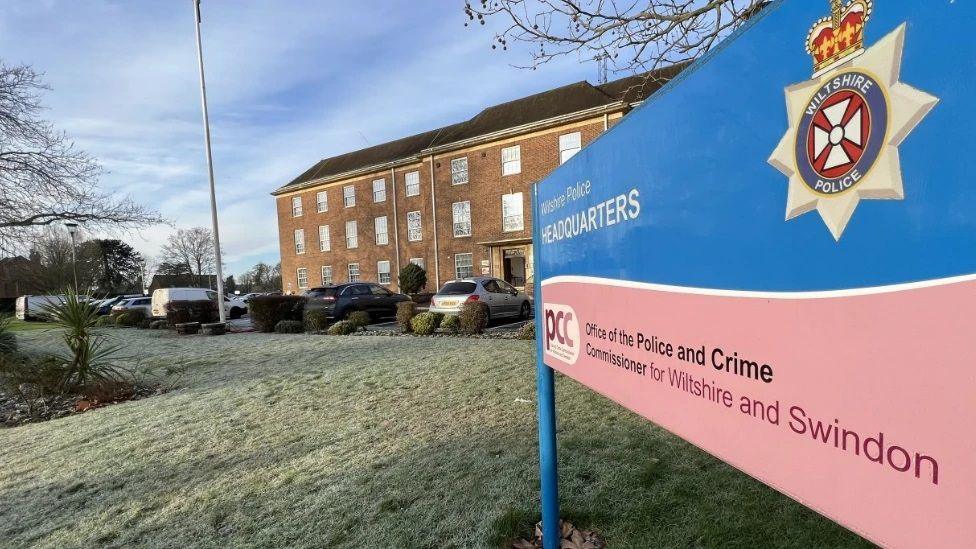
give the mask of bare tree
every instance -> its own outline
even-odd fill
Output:
[[[580,61],[596,60],[607,63],[614,73],[640,73],[693,60],[710,50],[740,24],[766,4],[767,0],[471,0],[466,2],[464,11],[471,22],[477,21],[483,26],[489,18],[503,18],[502,29],[494,35],[492,48],[507,49],[510,41],[531,44],[531,64],[524,67],[534,69],[559,57],[575,54]]]
[[[213,235],[211,230],[203,227],[195,227],[188,229],[180,229],[174,234],[170,236],[167,243],[161,250],[162,258],[170,264],[186,264],[193,275],[206,275],[213,274],[216,270]]]
[[[118,198],[99,190],[97,183],[102,170],[95,159],[79,149],[48,122],[38,117],[42,107],[39,94],[48,89],[41,81],[41,75],[28,66],[9,66],[0,61],[0,244],[8,253],[15,248],[23,249],[38,236],[38,229],[63,221],[83,223],[90,230],[135,228],[161,222],[159,215],[125,197]]]

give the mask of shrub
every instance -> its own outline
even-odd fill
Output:
[[[0,316],[0,355],[15,353],[18,349],[16,337],[11,330],[12,317],[6,316]]]
[[[169,323],[165,320],[154,320],[150,322],[149,328],[154,330],[159,329],[167,329],[170,327]]]
[[[139,325],[144,320],[146,320],[146,313],[142,310],[136,309],[124,312],[116,317],[115,322],[117,326],[128,327],[134,327]]]
[[[275,325],[274,332],[281,334],[295,334],[304,333],[305,329],[303,321],[289,320],[281,320]]]
[[[106,315],[99,317],[95,324],[96,327],[106,327],[115,326],[116,318],[110,315]]]
[[[124,381],[128,371],[114,363],[114,358],[120,347],[106,344],[105,336],[92,331],[99,319],[95,309],[89,305],[87,297],[68,291],[61,302],[44,306],[42,310],[53,322],[65,330],[63,338],[68,350],[67,354],[55,355],[55,362],[59,365],[58,386],[61,391],[88,390],[98,385],[108,383],[118,383]]]
[[[411,329],[411,320],[416,314],[416,304],[412,302],[400,302],[397,306],[396,320],[400,328],[403,333],[410,333]]]
[[[526,340],[536,340],[536,329],[534,321],[530,321],[522,326],[517,333],[517,339]]]
[[[306,331],[311,332],[316,332],[325,331],[329,325],[329,317],[325,310],[321,308],[314,309],[306,309],[304,312],[304,322]]]
[[[149,329],[151,328],[152,320],[148,318],[145,318],[139,322],[136,326],[137,328],[142,330]]]
[[[445,317],[443,313],[430,312],[433,318],[434,324],[434,328],[435,330],[440,327]]]
[[[329,328],[328,333],[330,335],[348,335],[357,331],[359,327],[351,321],[338,321]]]
[[[460,327],[459,318],[457,315],[448,315],[441,321],[440,327],[449,333],[455,334],[459,332]]]
[[[369,313],[362,311],[355,311],[347,314],[347,320],[353,324],[357,329],[362,329],[369,325],[371,321]]]
[[[413,263],[409,263],[402,268],[398,278],[400,291],[409,294],[416,293],[425,287],[427,282],[427,272],[421,267]]]
[[[219,313],[215,302],[211,300],[194,300],[192,301],[172,301],[166,304],[165,308],[166,312],[166,320],[171,325],[193,322],[197,322],[204,323],[216,321],[219,317]]]
[[[468,302],[462,305],[459,317],[460,328],[460,332],[466,335],[481,334],[487,326],[489,318],[489,310],[487,304],[479,302]]]
[[[425,312],[414,316],[411,320],[411,328],[414,333],[418,335],[431,335],[436,329],[437,325],[434,313]]]
[[[256,329],[262,332],[273,332],[280,321],[286,320],[303,322],[305,298],[301,296],[277,295],[268,295],[251,298],[248,305],[251,320]]]

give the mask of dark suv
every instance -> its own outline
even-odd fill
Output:
[[[303,294],[307,300],[306,309],[312,309],[323,308],[332,319],[346,319],[350,313],[357,311],[365,311],[374,319],[396,316],[397,303],[411,300],[408,296],[392,292],[380,285],[368,283],[349,283],[310,289]]]

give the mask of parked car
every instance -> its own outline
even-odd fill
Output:
[[[377,284],[367,283],[349,283],[331,286],[308,289],[303,295],[307,299],[306,309],[323,308],[328,316],[335,319],[346,319],[353,311],[364,311],[369,313],[370,317],[376,319],[395,316],[398,303],[411,300],[407,295],[392,292],[386,288]]]
[[[134,310],[142,310],[146,315],[148,317],[152,316],[151,304],[152,298],[143,296],[141,297],[125,299],[112,306],[111,312],[114,314],[119,314]]]
[[[102,315],[106,315],[112,312],[112,308],[123,301],[129,299],[144,297],[142,294],[127,294],[105,299],[92,304],[97,307],[97,314]]]
[[[203,288],[161,288],[154,291],[151,300],[151,316],[161,318],[166,316],[166,305],[173,301],[195,301],[210,300],[216,302],[219,294],[215,291]],[[224,296],[223,301],[224,310],[228,318],[234,319],[238,318],[247,312],[247,305],[238,299],[232,300]]]
[[[46,316],[43,309],[48,306],[63,303],[64,299],[64,295],[50,295],[44,296],[26,295],[17,298],[15,305],[15,314],[16,318],[26,321],[35,320],[43,320]]]
[[[495,319],[505,317],[515,317],[527,320],[531,315],[532,307],[528,296],[504,281],[496,278],[486,277],[475,277],[458,280],[449,281],[432,297],[429,311],[447,314],[458,314],[464,303],[478,301],[488,305],[489,319]]]
[[[265,294],[258,292],[248,293],[243,295],[237,296],[228,296],[230,297],[239,299],[245,303],[245,304],[249,303],[250,299],[254,297],[260,296]]]

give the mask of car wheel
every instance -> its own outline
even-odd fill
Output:
[[[233,319],[239,319],[242,315],[242,311],[240,308],[236,307],[232,307],[230,311],[230,318]]]
[[[522,303],[520,311],[519,318],[523,320],[528,319],[530,315],[531,308],[528,302],[526,301]]]

